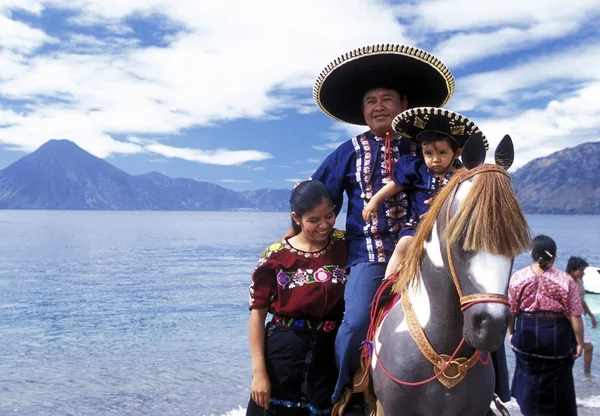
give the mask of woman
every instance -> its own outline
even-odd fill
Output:
[[[253,274],[250,289],[250,305],[249,340],[252,360],[253,378],[247,415],[316,415],[329,413],[331,405],[331,398],[338,374],[334,356],[334,344],[337,328],[343,316],[343,300],[346,271],[347,247],[343,232],[334,229],[335,217],[331,198],[325,186],[319,181],[304,181],[295,187],[290,197],[292,224],[297,234],[272,245],[265,250]],[[264,326],[267,313],[273,314],[272,320]]]
[[[513,318],[508,330],[509,342],[515,353],[516,359],[515,370],[511,390],[524,416],[562,416],[577,415],[575,391],[572,370],[574,360],[580,356],[583,349],[583,329],[581,316],[584,312],[576,283],[569,275],[553,266],[556,258],[556,243],[549,236],[539,235],[533,239],[531,254],[533,264],[517,272],[512,276],[509,286],[509,300]]]

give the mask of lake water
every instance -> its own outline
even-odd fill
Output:
[[[4,236],[0,243],[0,415],[217,415],[242,413],[248,399],[251,375],[247,336],[247,288],[251,273],[262,250],[280,237],[290,224],[286,213],[226,212],[136,212],[0,211],[0,228]],[[527,220],[535,233],[546,233],[557,240],[559,250],[557,266],[563,269],[570,255],[580,255],[593,265],[600,266],[600,216],[536,216],[530,215]],[[600,329],[592,332],[596,346],[592,378],[584,378],[581,359],[576,362],[575,370],[580,414],[600,414]],[[591,308],[600,316],[600,295],[587,295]],[[516,260],[515,269],[529,264],[526,255]],[[510,366],[514,357],[508,352]]]

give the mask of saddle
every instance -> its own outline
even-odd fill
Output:
[[[343,416],[353,394],[361,394],[365,405],[364,416],[383,416],[383,410],[374,393],[369,363],[370,354],[367,350],[371,347],[374,337],[374,331],[379,325],[387,313],[398,300],[400,296],[392,294],[393,279],[385,279],[375,295],[371,311],[371,323],[367,334],[367,338],[363,346],[363,353],[361,359],[361,366],[353,375],[351,387],[345,387],[342,392],[340,399],[333,405],[331,412],[331,416]]]

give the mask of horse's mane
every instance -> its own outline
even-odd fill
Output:
[[[465,200],[461,202],[457,212],[442,231],[440,239],[447,238],[447,243],[451,244],[462,241],[461,249],[465,251],[484,251],[494,254],[513,258],[530,247],[531,233],[518,200],[510,183],[510,178],[506,173],[497,171],[488,171],[474,176],[471,188]],[[418,226],[413,241],[409,246],[397,279],[392,290],[398,294],[406,289],[410,284],[417,281],[425,243],[428,239],[445,202],[460,180],[464,169],[456,172],[447,184],[434,199],[427,213]]]

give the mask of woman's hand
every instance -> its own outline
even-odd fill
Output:
[[[267,409],[269,405],[270,395],[270,383],[268,375],[265,371],[259,371],[254,374],[251,387],[251,397],[254,402],[263,408]]]
[[[576,350],[576,354],[573,355],[573,359],[576,359],[580,357],[581,356],[584,349],[584,345],[579,343],[578,342]]]
[[[376,215],[377,209],[377,205],[372,199],[366,206],[363,210],[362,215],[365,222],[370,222],[372,217]]]
[[[595,329],[597,328],[597,321],[594,315],[590,315],[591,317],[592,328]]]

